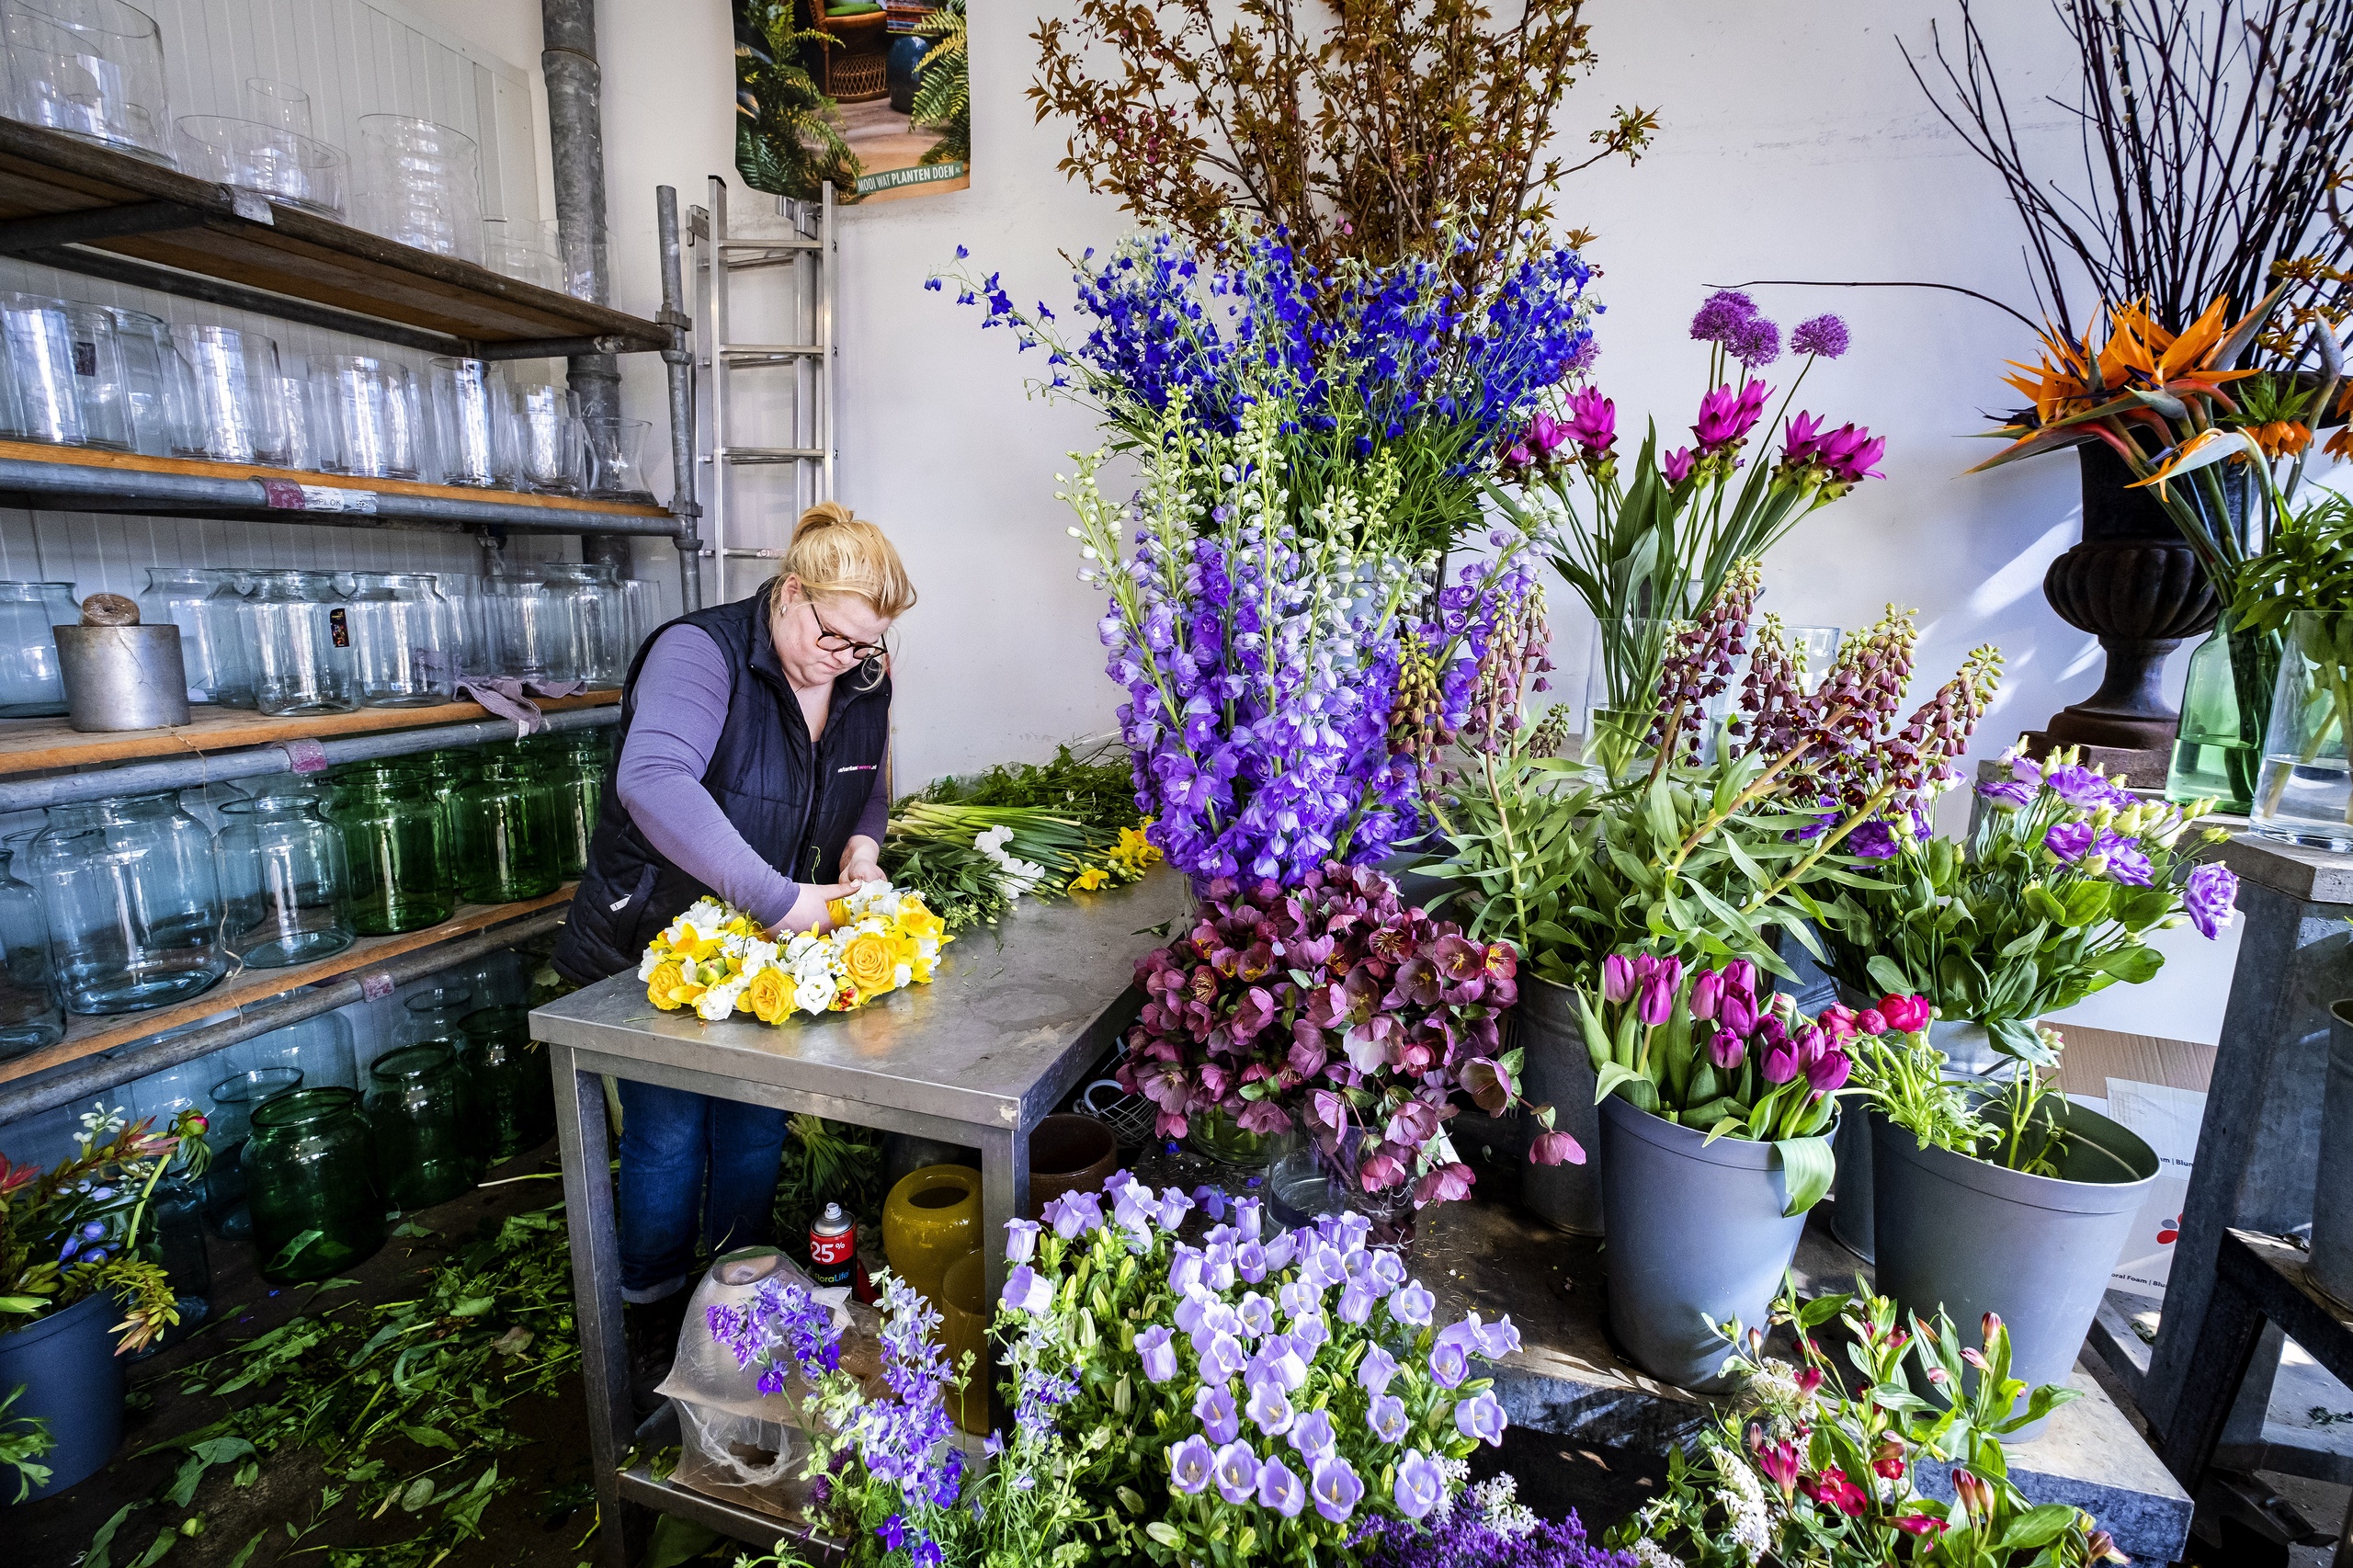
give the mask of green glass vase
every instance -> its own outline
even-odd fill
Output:
[[[485,758],[479,778],[458,787],[448,798],[457,890],[463,903],[495,904],[538,898],[554,891],[560,881],[556,865],[554,793],[531,767],[517,756]]]
[[[2227,615],[2193,652],[2188,667],[2177,735],[2165,784],[2165,798],[2179,804],[2211,799],[2218,813],[2245,816],[2253,801],[2279,664],[2278,636],[2233,625]]]
[[[462,1085],[454,1053],[446,1044],[422,1043],[392,1051],[372,1063],[366,1108],[373,1137],[379,1184],[388,1205],[399,1212],[434,1206],[472,1189],[480,1169],[466,1131]]]
[[[555,1111],[549,1059],[543,1046],[530,1039],[528,1010],[519,1006],[494,1006],[473,1010],[461,1021],[458,1056],[464,1075],[469,1142],[493,1164],[506,1160],[542,1144],[555,1131]]]
[[[351,925],[362,936],[384,936],[425,928],[448,919],[455,907],[441,816],[429,773],[416,768],[367,767],[338,776],[325,815],[341,832],[347,868]]]
[[[326,1278],[375,1254],[386,1240],[384,1200],[377,1183],[369,1126],[354,1090],[330,1087],[300,1089],[275,1095],[252,1109],[252,1131],[241,1154],[256,1255],[262,1276],[279,1284]]]

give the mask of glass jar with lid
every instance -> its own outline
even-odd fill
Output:
[[[360,936],[384,936],[424,928],[447,919],[454,907],[441,812],[428,773],[420,768],[374,765],[347,769],[336,774],[324,813],[342,835],[351,925]]]
[[[453,869],[461,903],[494,904],[537,898],[554,891],[560,881],[555,865],[554,793],[518,756],[485,756],[477,778],[456,788],[449,801]]]
[[[435,1042],[401,1047],[377,1059],[369,1070],[370,1085],[365,1103],[374,1144],[379,1186],[390,1209],[404,1211],[429,1207],[462,1194],[473,1187],[479,1172],[466,1136],[461,1083],[454,1051],[447,1045]]]
[[[28,878],[44,901],[52,970],[66,1011],[88,1016],[139,1012],[183,1001],[210,988],[227,972],[233,960],[220,936],[224,915],[210,832],[164,792],[48,808],[47,824],[30,846]]]
[[[65,582],[0,581],[0,718],[59,716],[68,711],[52,627],[79,624],[80,612],[73,584]]]
[[[250,968],[284,968],[328,957],[350,946],[355,935],[347,912],[346,860],[341,831],[320,816],[318,796],[307,786],[294,786],[221,806],[224,823],[216,839],[229,946]]]
[[[367,706],[400,708],[446,703],[454,699],[459,660],[455,620],[431,574],[362,572],[354,574],[354,587],[346,610],[360,703]]]
[[[550,1063],[545,1048],[530,1038],[528,1009],[520,1006],[493,1006],[472,1010],[461,1021],[459,1058],[465,1074],[471,1143],[488,1163],[498,1163],[539,1146],[555,1131],[555,1115]]]
[[[0,841],[0,952],[5,952],[5,962],[0,962],[0,1062],[53,1045],[64,1036],[64,1016],[51,974],[48,933],[40,898],[32,885],[17,875],[15,862],[35,835],[26,832]]]
[[[546,676],[554,681],[578,681],[590,689],[618,688],[625,669],[626,611],[614,566],[599,562],[550,562],[541,568],[555,627]]]
[[[255,1253],[262,1276],[279,1284],[327,1278],[374,1255],[385,1241],[385,1198],[379,1184],[369,1125],[356,1092],[344,1087],[304,1087],[276,1095],[255,1107],[241,1162],[251,1218]]]
[[[254,662],[256,700],[260,712],[270,717],[308,716],[352,711],[359,705],[347,602],[336,587],[334,573],[304,570],[270,570],[255,573],[252,587],[240,602],[240,624]]]

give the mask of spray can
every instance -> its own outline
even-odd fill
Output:
[[[809,1237],[810,1276],[819,1287],[847,1286],[852,1283],[856,1252],[855,1225],[837,1202],[828,1201],[821,1214],[812,1222]]]

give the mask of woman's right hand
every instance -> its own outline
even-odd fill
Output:
[[[858,884],[844,882],[832,884],[801,883],[795,902],[785,916],[779,922],[772,935],[779,936],[797,932],[831,930],[833,924],[826,907],[831,902],[848,896]]]

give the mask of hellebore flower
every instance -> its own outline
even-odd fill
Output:
[[[1559,1131],[1544,1131],[1539,1132],[1530,1143],[1529,1159],[1533,1164],[1550,1166],[1564,1164],[1584,1165],[1586,1157],[1584,1150],[1570,1133]]]
[[[1171,1345],[1171,1331],[1166,1325],[1155,1325],[1136,1336],[1135,1347],[1140,1357],[1143,1372],[1147,1379],[1155,1384],[1166,1381],[1177,1373],[1176,1356]]]
[[[1313,1467],[1310,1487],[1317,1511],[1326,1520],[1336,1523],[1347,1521],[1364,1491],[1363,1483],[1346,1459],[1336,1454]]]
[[[1248,1444],[1237,1439],[1218,1450],[1214,1458],[1213,1473],[1218,1493],[1229,1504],[1241,1504],[1251,1501],[1255,1495],[1258,1469],[1256,1456]]]
[[[1499,1447],[1507,1423],[1503,1409],[1492,1393],[1483,1392],[1458,1403],[1454,1414],[1458,1430],[1464,1436]]]
[[[1393,1489],[1393,1497],[1399,1512],[1409,1520],[1420,1520],[1434,1509],[1444,1495],[1445,1482],[1443,1473],[1430,1458],[1418,1450],[1408,1450],[1398,1464]]]
[[[1216,1454],[1198,1433],[1169,1448],[1166,1454],[1172,1483],[1178,1490],[1188,1494],[1198,1494],[1211,1483],[1216,1465]]]
[[[1239,1433],[1239,1415],[1232,1392],[1223,1385],[1205,1385],[1197,1392],[1192,1407],[1193,1415],[1202,1422],[1204,1431],[1210,1441],[1222,1445],[1233,1440]]]
[[[2211,940],[2222,927],[2232,924],[2238,880],[2233,871],[2221,864],[2210,862],[2198,866],[2190,872],[2183,890],[2184,911],[2200,935]]]
[[[1259,1505],[1287,1518],[1297,1517],[1303,1509],[1306,1499],[1305,1489],[1300,1479],[1277,1458],[1270,1457],[1260,1466],[1256,1494]]]

